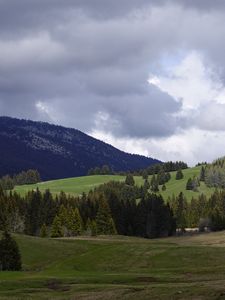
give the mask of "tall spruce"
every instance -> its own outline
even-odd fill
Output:
[[[62,237],[64,236],[64,232],[63,227],[61,223],[61,221],[58,215],[56,215],[53,221],[53,223],[51,229],[51,237],[54,238]]]
[[[99,206],[96,218],[97,232],[99,234],[116,234],[115,226],[111,213],[110,208],[104,195],[102,194],[100,194],[98,202]]]
[[[82,222],[80,214],[78,208],[73,208],[75,209],[71,209],[68,213],[67,227],[69,234],[69,235],[73,236],[77,236],[81,234],[82,228]]]
[[[5,271],[20,271],[22,267],[21,261],[21,257],[19,249],[17,243],[11,236],[7,231],[5,231],[0,241],[0,270]]]

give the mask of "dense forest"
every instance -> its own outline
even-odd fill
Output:
[[[96,188],[88,193],[78,197],[69,196],[62,192],[54,198],[49,189],[42,194],[38,189],[30,192],[26,196],[22,197],[16,193],[0,190],[0,230],[6,230],[32,235],[57,237],[68,236],[74,236],[84,234],[88,235],[117,234],[150,238],[169,236],[175,233],[177,228],[183,231],[188,227],[199,227],[201,230],[207,228],[211,230],[220,230],[225,229],[225,191],[217,191],[208,199],[203,195],[188,202],[181,192],[178,197],[170,197],[167,202],[158,194],[152,192],[161,179],[161,184],[169,179],[168,174],[162,170],[157,176],[153,176],[151,182],[146,178],[144,185],[140,187],[135,186],[132,174],[128,175],[125,182],[110,182]],[[177,174],[181,173],[178,169]]]
[[[0,199],[0,229],[6,228],[11,231],[25,233],[30,235],[53,236],[51,237],[67,236],[83,234],[114,234],[131,235],[151,238],[170,235],[174,233],[176,229],[176,223],[169,205],[165,204],[161,196],[149,193],[144,188],[117,182],[111,182],[97,188],[86,195],[84,193],[81,198],[68,196],[63,192],[54,199],[52,195],[48,190],[42,195],[39,190],[29,192],[24,198],[15,193],[7,193],[1,190]]]

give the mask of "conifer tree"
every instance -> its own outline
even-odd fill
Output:
[[[130,186],[134,186],[135,184],[134,178],[133,178],[132,174],[129,174],[126,176],[125,183],[126,184]]]
[[[142,173],[142,178],[145,180],[149,179],[148,178],[148,174],[146,170],[145,169]]]
[[[99,206],[96,218],[97,232],[99,234],[115,234],[115,231],[113,230],[113,226],[112,226],[114,222],[112,219],[111,212],[108,204],[103,194],[101,194],[98,202]]]
[[[176,207],[174,211],[174,214],[176,218],[177,222],[177,227],[184,231],[187,225],[187,218],[186,220],[187,212],[187,202],[183,195],[182,191],[176,199],[174,205],[175,203]]]
[[[159,191],[158,182],[155,176],[155,173],[152,177],[151,182],[151,191],[154,192],[158,192]]]
[[[166,186],[167,185],[163,184],[162,189],[162,191],[166,191]]]
[[[178,180],[183,179],[184,175],[183,177],[183,173],[181,169],[179,169],[176,174],[176,180]]]
[[[147,192],[149,190],[150,186],[150,185],[147,179],[145,179],[144,184],[144,188]]]
[[[58,216],[60,220],[62,226],[66,227],[67,226],[68,218],[68,214],[67,210],[64,205],[61,205],[59,211]]]
[[[68,214],[67,228],[69,232],[69,234],[73,236],[77,236],[81,234],[82,228],[82,222],[80,214],[78,208],[74,208],[76,209],[71,209],[71,210]]]
[[[64,235],[63,229],[59,216],[56,215],[53,221],[52,227],[51,230],[51,237],[55,238],[59,237],[63,237]]]
[[[191,178],[189,178],[186,185],[186,190],[192,190],[193,188],[193,182]]]
[[[204,183],[205,179],[205,167],[203,166],[201,167],[200,176],[200,181],[203,181]]]
[[[97,236],[97,225],[95,220],[93,220],[90,225],[91,231],[91,236]]]
[[[8,232],[4,232],[3,235],[2,239],[0,241],[0,270],[5,271],[17,271],[21,270],[22,266],[21,265],[21,257],[20,252],[18,246],[16,242],[11,236]]]
[[[47,227],[45,223],[41,226],[40,233],[40,237],[44,238],[47,237],[48,233],[47,231]]]

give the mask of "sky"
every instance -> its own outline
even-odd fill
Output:
[[[0,0],[0,115],[44,121],[78,129],[128,152],[146,155],[165,161],[172,160],[182,160],[191,165],[204,161],[211,161],[225,154],[225,0],[219,0],[65,0]]]

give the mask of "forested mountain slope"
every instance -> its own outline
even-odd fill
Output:
[[[87,135],[80,131],[74,129],[53,125],[47,123],[22,120],[6,117],[0,117],[0,176],[7,174],[12,175],[28,169],[37,169],[40,173],[43,180],[86,175],[89,169],[97,166],[101,167],[106,164],[115,171],[131,171],[147,167],[152,164],[160,162],[158,160],[138,155],[129,154],[119,150],[112,146]]]

